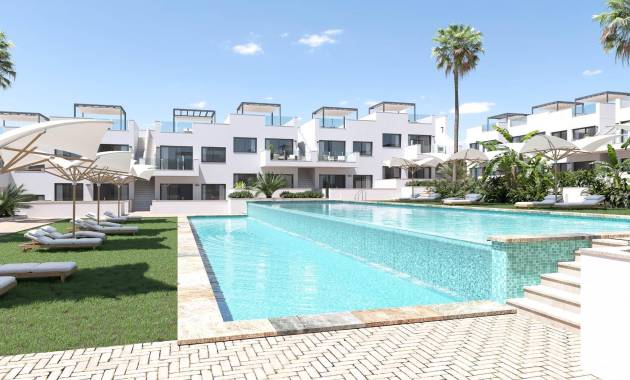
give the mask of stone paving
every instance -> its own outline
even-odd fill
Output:
[[[139,378],[206,379],[305,379],[315,378],[338,379],[589,379],[596,379],[582,372],[579,366],[580,348],[578,335],[555,329],[518,315],[496,316],[306,334],[184,346],[179,346],[173,341],[0,357],[0,379],[56,379],[60,378],[83,379]]]
[[[0,235],[8,234],[23,231],[29,229],[37,228],[42,226],[48,224],[58,221],[60,219],[31,219],[23,218],[25,219],[6,220],[0,222]]]

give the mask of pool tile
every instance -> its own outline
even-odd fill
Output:
[[[404,323],[412,323],[430,321],[439,319],[439,315],[428,306],[409,306],[411,307],[406,307],[379,309],[371,310],[354,311],[351,313],[369,327],[383,326]]]
[[[340,313],[334,313],[304,316],[297,317],[304,327],[303,330],[304,333],[320,332],[333,329],[338,330],[352,328],[364,327],[364,323],[350,312],[344,312]]]
[[[294,334],[303,333],[305,328],[304,324],[300,320],[298,317],[292,316],[293,317],[274,318],[268,319],[276,331],[279,335]]]
[[[516,309],[506,305],[490,301],[472,301],[468,302],[435,305],[431,305],[430,308],[442,319],[454,319],[476,317],[490,316],[504,314],[516,313]]]

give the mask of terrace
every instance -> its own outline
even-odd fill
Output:
[[[493,131],[494,126],[496,125],[503,128],[515,127],[516,126],[525,125],[527,122],[527,118],[528,114],[520,113],[504,113],[488,117],[484,130],[485,131]]]
[[[82,118],[88,118],[112,121],[113,124],[110,130],[115,131],[127,131],[127,114],[123,107],[119,105],[88,104],[80,103],[75,103],[73,113],[75,118],[79,117]]]
[[[423,119],[430,115],[418,115],[416,112],[416,103],[400,102],[387,101],[383,101],[369,107],[368,114],[377,113],[387,113],[402,114],[406,114],[409,116],[407,118],[409,123],[421,123]]]
[[[312,119],[318,119],[320,123],[318,123],[321,128],[345,128],[346,120],[358,120],[358,108],[331,107],[325,106],[318,109],[312,113]]]
[[[555,112],[568,109],[574,109],[577,103],[573,101],[553,101],[551,102],[545,103],[538,105],[532,106],[531,110],[531,114],[537,114],[544,113]]]
[[[33,112],[5,111],[0,111],[0,117],[2,132],[7,128],[16,128],[34,123],[38,123],[46,121],[50,121],[48,117],[40,113]]]
[[[216,115],[215,110],[203,109],[173,108],[171,121],[160,121],[160,132],[167,133],[192,133],[193,129],[193,124],[213,124],[216,122],[215,115]]]
[[[297,119],[293,117],[282,116],[282,109],[281,104],[273,103],[245,102],[241,102],[237,108],[236,113],[242,115],[255,115],[264,117],[265,126],[287,126],[294,127]]]

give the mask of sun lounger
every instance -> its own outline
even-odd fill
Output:
[[[23,235],[32,241],[19,245],[25,251],[35,249],[83,249],[90,248],[95,249],[103,243],[103,240],[99,238],[70,238],[54,239],[49,237],[42,231],[29,231]]]
[[[464,205],[477,204],[481,202],[482,196],[483,195],[479,194],[471,193],[472,194],[468,194],[463,198],[447,198],[443,200],[443,204],[448,205]]]
[[[427,193],[421,193],[413,194],[411,197],[401,198],[401,200],[405,200],[424,201],[433,201],[437,200],[441,198],[441,194],[433,192],[429,192]]]
[[[92,220],[84,220],[78,219],[73,222],[79,227],[84,230],[95,231],[103,233],[110,235],[115,234],[134,234],[138,232],[139,228],[138,226],[123,226],[119,224],[103,222],[104,223],[98,224]]]
[[[112,212],[111,211],[107,211],[103,214],[108,218],[107,220],[109,221],[116,222],[116,219],[121,221],[123,222],[134,221],[138,221],[142,219],[142,217],[138,216],[125,215],[117,216]]]
[[[0,295],[2,295],[6,293],[17,285],[17,282],[14,276],[0,276]]]
[[[40,278],[59,277],[62,282],[77,270],[77,264],[74,262],[46,262],[42,263],[17,263],[0,265],[0,276],[9,276],[17,278]]]
[[[605,196],[601,195],[588,195],[580,202],[566,202],[558,203],[554,204],[553,208],[594,208],[603,206],[605,200]]]
[[[117,224],[126,222],[127,220],[123,217],[116,217],[105,216],[101,217],[99,222],[101,225],[105,225],[107,223],[113,223]],[[85,219],[88,219],[96,221],[97,220],[97,216],[93,213],[86,213],[85,215]]]
[[[533,201],[517,202],[513,205],[517,208],[522,208],[543,207],[551,207],[558,203],[558,202],[562,202],[562,196],[558,196],[554,195],[546,195],[542,201]]]
[[[55,227],[48,225],[49,226],[44,226],[40,228],[46,235],[54,239],[58,239],[73,238],[73,233],[60,233]],[[75,238],[99,238],[106,241],[107,235],[103,233],[94,231],[75,231]]]

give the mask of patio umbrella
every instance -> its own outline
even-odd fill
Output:
[[[580,149],[587,152],[595,152],[600,150],[610,144],[621,135],[619,134],[601,134],[600,135],[590,136],[573,142]]]
[[[33,124],[8,131],[0,135],[0,157],[2,161],[2,167],[0,167],[0,173],[5,173],[25,168],[32,165],[45,164],[56,150],[74,153],[79,156],[78,160],[88,161],[95,158],[99,145],[108,129],[112,126],[112,121],[81,119],[63,119]]]
[[[114,176],[122,174],[126,174],[130,167],[133,153],[130,151],[111,151],[98,153],[94,165],[86,174],[86,178],[97,186],[96,192],[97,204],[97,223],[100,223],[100,197],[101,185],[104,183],[113,182]]]
[[[475,163],[485,162],[489,160],[489,156],[485,153],[477,149],[469,148],[457,152],[451,155],[445,162],[453,162],[453,181],[456,181],[456,174],[457,176],[456,167],[456,162],[462,161],[466,163],[470,162]]]

